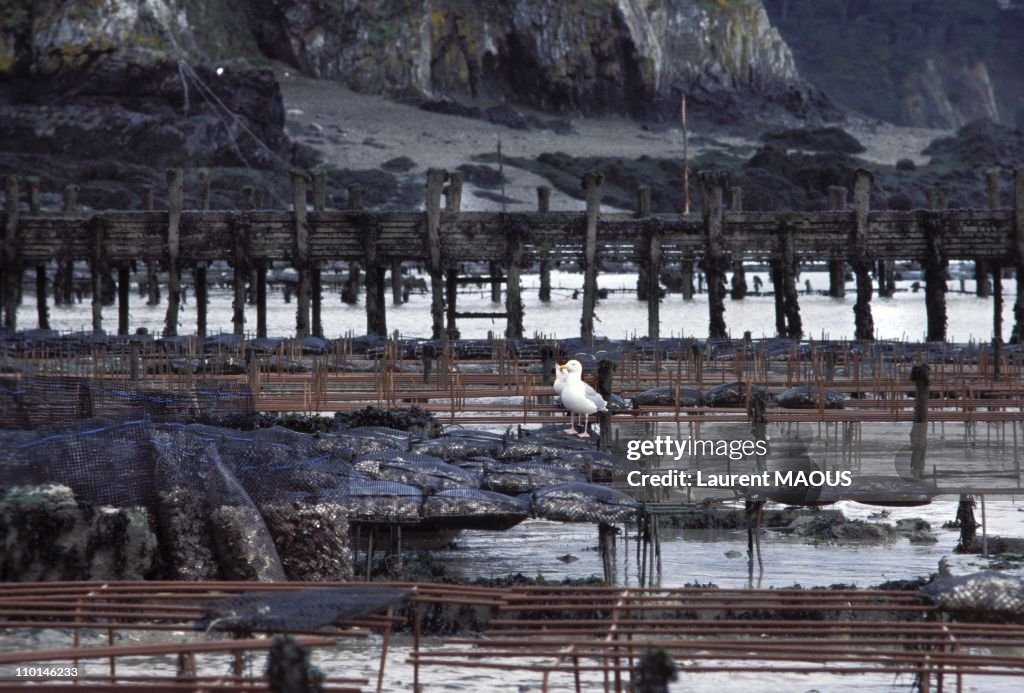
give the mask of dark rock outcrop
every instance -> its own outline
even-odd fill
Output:
[[[243,68],[218,71],[206,66],[191,67],[163,59],[143,64],[125,56],[101,57],[82,67],[65,67],[51,74],[17,76],[0,86],[0,117],[6,124],[0,131],[0,169],[43,176],[45,188],[53,193],[69,182],[81,184],[80,203],[95,208],[136,208],[141,185],[153,184],[159,202],[164,186],[164,167],[207,167],[216,170],[213,205],[241,204],[240,188],[245,184],[284,185],[287,180],[264,180],[263,172],[287,169],[292,147],[284,132],[284,108],[276,81],[271,71]]]

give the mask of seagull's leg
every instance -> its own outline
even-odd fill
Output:
[[[589,437],[587,421],[590,415],[585,413],[583,423],[583,432],[579,434],[579,437],[584,438]]]
[[[571,435],[576,435],[577,433],[575,427],[575,418],[576,414],[570,410],[570,427],[563,430],[564,433]]]

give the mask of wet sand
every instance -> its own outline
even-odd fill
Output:
[[[479,155],[496,153],[499,137],[504,157],[534,158],[543,153],[561,151],[577,156],[683,158],[683,133],[677,123],[652,126],[622,117],[571,118],[574,133],[561,135],[547,130],[517,130],[480,120],[423,111],[412,104],[400,103],[380,96],[355,93],[337,83],[305,77],[279,64],[276,69],[287,112],[287,129],[296,140],[319,151],[327,163],[340,168],[375,169],[394,157],[407,156],[417,164],[406,175],[422,180],[427,167],[454,169]],[[939,130],[899,127],[855,117],[843,126],[868,149],[860,156],[868,161],[892,166],[899,158],[910,158],[920,165],[929,161],[920,151],[935,138],[949,133]],[[748,158],[761,145],[755,132],[743,135],[721,131],[704,132],[690,128],[690,160],[706,152],[719,151]],[[549,183],[536,174],[505,165],[505,195],[518,201],[506,204],[509,211],[526,211],[536,209],[536,186]],[[462,207],[463,211],[500,210],[501,204],[478,195],[479,189],[467,184]],[[582,210],[585,204],[554,189],[550,208],[557,210]],[[516,107],[519,111],[545,120],[552,116]]]

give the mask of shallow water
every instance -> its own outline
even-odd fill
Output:
[[[885,580],[930,574],[956,543],[956,532],[940,527],[956,513],[955,499],[941,499],[923,508],[891,509],[886,522],[917,516],[930,522],[939,540],[935,545],[911,545],[904,537],[883,545],[823,545],[792,539],[767,530],[762,537],[763,572],[755,572],[752,584],[748,576],[745,531],[662,531],[663,587],[710,582],[724,588],[753,585],[762,587],[813,586],[852,582],[863,588]],[[500,576],[519,571],[553,580],[601,575],[596,526],[531,520],[505,532],[467,531],[451,547],[435,554],[453,574],[467,578]],[[745,689],[830,692],[911,690],[912,678],[880,674],[845,676],[752,673],[686,674],[670,690],[715,693]],[[541,674],[434,666],[420,668],[420,679],[426,691],[442,690],[476,692],[502,691],[521,692],[541,690]],[[312,659],[328,676],[363,677],[375,685],[382,642],[375,634],[365,641],[340,640],[336,649],[316,649]],[[406,662],[413,646],[408,636],[392,638],[382,688],[387,691],[412,691],[412,666]],[[986,506],[987,529],[991,534],[1019,535],[1024,499],[1018,497],[990,498]],[[54,632],[31,635],[0,630],[0,652],[31,648],[53,649],[70,645],[68,633]],[[174,657],[139,657],[119,660],[119,673],[175,673],[177,663]],[[1019,680],[1011,677],[966,677],[963,691],[1009,693],[1019,691]],[[636,585],[635,542],[620,539],[617,563],[620,583]],[[200,674],[228,674],[233,662],[228,656],[207,655],[196,658]],[[880,509],[842,501],[837,506],[850,518],[869,518]],[[574,690],[570,674],[551,678],[551,691]],[[106,660],[80,663],[82,673],[106,674]],[[598,690],[603,684],[600,674],[583,674],[584,690]],[[260,672],[265,665],[264,655],[254,655],[247,661],[247,671]],[[82,644],[106,645],[106,633],[95,633]],[[434,650],[448,647],[438,638],[425,638],[424,647]],[[174,633],[172,640],[193,640],[196,633]],[[15,668],[0,664],[0,677],[12,676]],[[724,556],[731,549],[744,555],[736,560]],[[578,559],[567,564],[557,559],[568,554]],[[131,635],[125,642],[138,642],[148,636]]]
[[[544,304],[538,300],[539,276],[523,276],[524,328],[525,335],[541,334],[562,339],[578,336],[583,301],[572,294],[582,291],[582,274],[552,271],[552,302]],[[614,292],[597,304],[595,329],[597,334],[617,339],[646,334],[646,304],[635,298],[636,273],[598,275],[598,287]],[[896,282],[898,291],[892,298],[873,298],[872,309],[878,339],[923,340],[927,328],[923,291],[911,291],[912,280]],[[847,283],[847,296],[839,300],[814,293],[799,296],[805,335],[812,338],[850,339],[853,335],[853,306],[856,298],[852,283]],[[949,341],[990,340],[992,332],[992,300],[975,297],[973,280],[965,280],[966,293],[947,294],[948,334]],[[706,337],[708,324],[707,294],[699,294],[691,301],[686,301],[674,293],[661,301],[661,335]],[[748,329],[754,337],[775,335],[774,297],[750,295],[741,301],[726,300],[725,322],[736,338]],[[408,337],[430,337],[430,293],[417,293],[403,306],[387,305],[387,328]],[[324,294],[322,313],[327,338],[366,332],[364,296],[357,305],[342,304],[337,293]],[[294,334],[296,302],[285,303],[279,290],[268,295],[268,333],[277,337]],[[232,331],[231,289],[211,286],[209,293],[208,334]],[[91,330],[91,309],[87,302],[73,307],[51,306],[50,326],[59,330]],[[132,293],[130,317],[131,328],[146,327],[152,334],[162,331],[167,303],[148,307],[143,299]],[[469,312],[496,312],[488,287],[467,286],[460,290],[459,309]],[[459,329],[463,338],[484,338],[490,330],[499,336],[505,332],[504,320],[460,320]],[[1004,336],[1012,330],[1015,280],[1004,280]],[[18,324],[26,328],[36,324],[34,296],[27,295],[18,312]],[[182,311],[180,333],[195,333],[195,308],[191,292]],[[800,275],[799,289],[807,279],[815,291],[827,289],[827,273],[807,271]],[[116,331],[117,308],[113,304],[103,309],[104,329]],[[752,288],[754,276],[760,276],[766,289],[771,285],[765,272],[747,272],[747,283]],[[255,308],[246,306],[247,329],[255,330]],[[959,291],[959,280],[949,280],[949,289]]]
[[[917,516],[930,522],[939,542],[915,546],[902,537],[888,544],[821,545],[766,530],[762,536],[763,570],[749,574],[745,531],[661,530],[662,587],[712,583],[722,587],[854,584],[864,588],[887,580],[912,578],[937,572],[939,561],[956,546],[957,532],[940,527],[956,513],[956,496],[944,496],[922,508],[890,509],[886,522]],[[531,520],[505,532],[467,531],[437,556],[452,574],[470,579],[521,572],[551,580],[601,575],[596,527]],[[908,689],[912,681],[885,675],[847,677],[756,674],[691,675],[673,690],[718,691],[756,687],[761,690],[883,691]],[[525,332],[563,338],[578,336],[581,301],[572,299],[573,291],[582,288],[582,275],[553,272],[553,302],[542,305],[536,298],[537,276],[524,276]],[[601,288],[626,290],[598,303],[597,332],[616,339],[646,332],[646,308],[634,296],[636,274],[604,274],[598,279]],[[442,666],[421,671],[426,690],[487,691],[539,691],[540,675],[462,669],[456,675]],[[875,298],[872,303],[878,337],[886,339],[921,339],[925,329],[924,296],[907,290],[890,299]],[[846,299],[833,299],[818,295],[801,295],[801,313],[808,336],[840,339],[852,337],[854,296],[850,284]],[[990,339],[992,303],[968,293],[947,295],[950,340]],[[335,652],[317,654],[316,660],[329,674],[375,678],[381,642],[375,639],[364,642],[343,642]],[[706,294],[686,303],[676,294],[662,302],[662,334],[704,337],[708,319]],[[751,296],[743,301],[726,301],[726,320],[738,337],[746,329],[756,336],[774,334],[774,298]],[[1021,536],[1024,502],[1021,496],[988,497],[985,522],[990,535]],[[429,337],[429,295],[415,293],[406,306],[388,306],[388,327],[410,337]],[[324,297],[324,321],[328,337],[365,332],[364,305],[347,306],[334,293]],[[892,452],[907,443],[909,430],[896,426],[867,435],[862,455],[868,463],[891,466]],[[384,690],[411,690],[411,667],[404,663],[410,649],[409,639],[395,638],[388,661]],[[231,330],[231,291],[214,287],[210,290],[209,333]],[[620,535],[616,565],[619,584],[637,585],[636,541]],[[295,303],[285,304],[279,292],[268,301],[270,334],[293,334]],[[64,331],[90,328],[89,306],[51,308],[51,326]],[[166,305],[149,306],[133,294],[131,325],[160,332]],[[18,635],[0,632],[0,650],[67,645],[55,633],[36,643]],[[459,308],[469,311],[494,311],[487,288],[464,287]],[[980,677],[965,681],[964,691],[1019,691],[1019,681]],[[143,658],[122,664],[121,671],[175,671],[173,658]],[[504,324],[483,320],[461,322],[462,337],[477,338],[504,331]],[[938,464],[955,465],[963,458],[953,445],[930,444]],[[850,518],[868,519],[881,509],[843,501],[836,505]],[[1005,280],[1004,334],[1010,332],[1015,283]],[[230,670],[228,657],[206,657],[199,662],[208,674]],[[33,325],[36,310],[30,297],[19,310],[19,325]],[[194,305],[189,301],[183,312],[182,332],[194,331]],[[1005,467],[1012,459],[1005,450],[992,452],[985,458]],[[804,272],[817,290],[828,285],[825,273]],[[569,690],[573,681],[567,677],[553,680],[552,690]],[[108,329],[116,324],[116,306],[103,310]],[[956,441],[960,430],[950,425],[947,441]],[[107,665],[96,663],[86,669],[103,674]],[[812,449],[812,454],[835,455],[835,450]],[[13,668],[0,666],[0,676],[10,676]],[[255,313],[250,306],[246,318],[254,325]],[[965,281],[967,292],[973,291],[973,281]],[[591,689],[601,680],[588,677]],[[896,285],[909,290],[910,280]],[[251,665],[262,669],[262,658]],[[740,558],[725,556],[735,550]]]

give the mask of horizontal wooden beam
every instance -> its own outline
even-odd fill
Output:
[[[121,211],[90,214],[22,213],[16,222],[18,260],[29,265],[60,257],[87,261],[94,253],[93,228],[103,228],[102,250],[108,262],[167,260],[167,212]],[[943,236],[944,250],[951,260],[993,259],[1009,263],[1017,257],[1014,214],[1009,208],[1000,210],[874,211],[868,215],[867,251],[874,259],[921,260],[927,255],[928,231],[937,221],[949,230]],[[445,262],[487,261],[503,255],[508,216],[528,228],[524,242],[524,261],[580,259],[584,237],[583,214],[575,212],[535,212],[512,215],[485,212],[441,213],[440,240]],[[815,212],[725,212],[723,221],[722,250],[734,260],[761,260],[769,258],[777,245],[776,236],[784,226],[794,229],[794,251],[800,260],[848,257],[851,251],[849,239],[855,223],[852,211],[823,211]],[[180,216],[178,257],[181,264],[232,259],[235,231],[240,220],[252,230],[248,255],[252,261],[294,261],[294,213],[279,211],[183,211]],[[426,221],[424,213],[327,211],[308,213],[308,255],[315,262],[361,259],[365,253],[364,236],[368,217],[379,224],[377,251],[379,261],[404,260],[427,261],[423,238]],[[663,261],[703,257],[706,247],[701,219],[695,215],[658,215],[642,218],[624,214],[602,214],[597,224],[598,255],[604,260],[645,260],[643,239],[655,229],[660,235]]]

